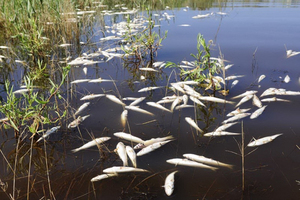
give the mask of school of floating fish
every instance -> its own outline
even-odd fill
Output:
[[[229,132],[225,130],[237,124],[240,120],[248,118],[255,119],[261,116],[270,102],[289,102],[291,100],[274,97],[277,95],[283,96],[296,95],[300,95],[300,91],[288,91],[283,88],[267,88],[258,98],[256,90],[250,90],[231,98],[230,100],[223,97],[205,96],[191,86],[199,84],[194,81],[190,80],[186,81],[173,82],[166,86],[155,86],[140,88],[136,93],[140,95],[157,90],[167,90],[169,95],[171,91],[173,94],[164,97],[156,102],[148,101],[144,105],[158,109],[166,115],[171,115],[182,109],[194,108],[200,106],[207,110],[208,101],[223,104],[230,104],[235,105],[235,109],[227,113],[228,118],[223,121],[221,125],[208,132],[204,132],[199,126],[196,120],[188,116],[185,119],[186,123],[202,135],[206,137],[232,136],[241,135],[241,133]],[[116,176],[120,173],[139,172],[150,172],[149,170],[138,168],[138,164],[137,159],[141,156],[152,153],[176,139],[171,135],[159,138],[142,139],[130,133],[121,132],[117,132],[113,134],[117,139],[122,140],[131,145],[125,145],[121,140],[117,145],[114,151],[119,157],[123,164],[122,166],[114,166],[104,169],[103,173],[92,178],[90,182],[94,182]],[[138,97],[118,97],[112,94],[88,94],[80,98],[81,101],[91,101],[83,103],[74,113],[74,120],[67,127],[71,129],[79,126],[89,115],[75,117],[83,112],[85,112],[94,99],[105,98],[123,107],[123,111],[120,115],[121,124],[125,129],[131,111],[154,116],[156,115],[145,108],[141,108],[139,104],[146,99],[146,96]],[[105,49],[99,49],[95,52],[88,54],[86,53],[66,63],[72,66],[84,66],[83,71],[86,76],[89,69],[86,66],[96,65],[103,62],[109,62],[111,59],[132,56],[125,53],[120,47],[116,47]],[[137,32],[145,30],[147,21],[143,19],[133,18],[130,23],[124,22],[115,23],[111,26],[105,26],[106,32],[113,35],[100,38],[100,42],[114,42],[114,44],[125,43],[123,49],[128,49],[129,47],[122,37],[130,29],[132,36]],[[167,163],[173,164],[177,167],[178,165],[208,169],[215,171],[222,167],[233,169],[233,165],[224,163],[216,160],[199,155],[190,153],[182,155],[185,158],[174,158],[166,160]],[[216,76],[212,78],[215,85],[220,86],[227,84],[231,84],[231,89],[236,86],[244,75],[233,75],[225,77]],[[111,137],[102,137],[100,138],[95,138],[81,146],[71,150],[74,153],[96,146],[103,145],[111,139]],[[250,147],[257,147],[268,143],[283,134],[281,133],[256,139],[254,137],[247,146]],[[176,170],[171,173],[166,177],[164,185],[165,193],[169,196],[173,195],[174,187]],[[152,66],[144,67],[140,67],[139,70],[145,73],[152,72],[161,73],[166,63],[163,61],[156,61]],[[113,82],[116,80],[98,78],[96,79],[80,79],[71,81],[71,84]],[[121,5],[123,11],[113,12],[106,10],[102,11],[103,15],[135,14],[138,10],[129,10]],[[44,133],[37,141],[46,140],[52,134],[60,129],[60,126],[55,126]],[[194,19],[200,19],[207,18],[214,15],[227,15],[227,13],[218,12],[212,13],[201,14],[191,17]],[[179,66],[180,68],[189,69],[195,69],[196,67],[194,62],[183,60]],[[174,17],[166,12],[162,14],[154,14],[154,16],[161,17],[160,20],[168,20]],[[253,105],[259,109],[252,111],[255,108],[239,108],[243,105],[252,100]],[[22,94],[30,92],[31,89],[21,89],[15,90],[13,94]],[[300,52],[287,50],[286,53],[287,58],[300,54]],[[211,58],[212,61],[221,66],[226,61],[219,58]],[[96,11],[80,11],[71,14],[76,15],[92,14]],[[291,79],[287,74],[282,82],[289,83]],[[257,84],[267,77],[262,75],[257,79]],[[66,48],[73,44],[59,44],[59,47]],[[229,64],[223,68],[228,71],[234,64]],[[182,24],[181,27],[189,27],[189,24]],[[207,85],[211,84],[211,80],[207,79]],[[5,118],[0,120],[2,122],[9,119]],[[141,76],[141,80],[145,80],[145,76]],[[6,58],[0,55],[1,60]],[[266,96],[275,96],[267,99]],[[128,157],[132,166],[129,166]],[[127,101],[132,101],[129,105]],[[187,7],[184,11],[188,11]]]

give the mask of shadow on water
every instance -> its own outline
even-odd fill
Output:
[[[299,163],[300,153],[298,116],[300,105],[298,96],[282,96],[292,102],[274,102],[266,103],[266,111],[257,119],[243,118],[244,146],[252,140],[279,133],[284,134],[270,143],[257,148],[245,147],[245,187],[242,191],[242,139],[240,135],[216,137],[204,137],[205,133],[215,131],[227,119],[226,115],[235,108],[234,105],[206,101],[204,107],[187,100],[192,107],[176,110],[172,113],[150,106],[149,102],[156,102],[166,96],[183,95],[170,86],[182,78],[179,70],[162,67],[154,71],[140,70],[140,68],[152,68],[154,63],[171,61],[178,64],[182,60],[191,61],[190,53],[195,51],[197,33],[202,33],[208,40],[213,39],[220,47],[212,46],[212,55],[217,55],[221,51],[234,67],[226,72],[226,75],[245,75],[236,86],[232,87],[232,80],[226,81],[227,100],[248,90],[257,90],[259,95],[269,87],[282,88],[293,91],[299,91],[299,72],[295,69],[299,64],[299,57],[294,56],[286,60],[285,44],[290,49],[298,50],[295,32],[299,33],[299,22],[292,20],[300,15],[295,9],[299,8],[299,1],[286,2],[254,1],[152,1],[147,4],[130,1],[107,1],[103,6],[95,2],[85,7],[78,6],[83,11],[89,11],[95,8],[96,12],[63,15],[64,26],[58,26],[57,33],[46,32],[45,46],[33,50],[15,44],[19,36],[12,39],[10,49],[1,46],[0,54],[5,57],[0,59],[0,86],[1,106],[5,105],[7,97],[5,86],[6,79],[18,90],[24,83],[24,77],[29,76],[38,89],[40,99],[47,99],[51,93],[52,81],[56,84],[62,81],[63,66],[71,65],[71,69],[57,95],[51,99],[51,107],[47,107],[44,117],[50,120],[42,126],[38,126],[34,137],[28,129],[35,123],[34,118],[26,122],[21,121],[18,127],[21,131],[19,137],[14,137],[15,133],[5,120],[1,122],[1,136],[0,199],[191,199],[299,199]],[[114,166],[123,166],[122,162],[115,152],[116,146],[121,140],[125,145],[132,146],[136,144],[116,137],[112,134],[121,131],[131,134],[144,140],[172,135],[175,139],[155,151],[137,158],[138,168],[146,169],[150,172],[124,173],[96,182],[91,182],[92,178],[103,173],[104,169]],[[218,171],[168,164],[166,160],[174,158],[182,158],[185,153],[196,154],[234,165],[233,169],[219,167]],[[128,110],[127,123],[124,127],[121,120],[121,114],[126,108],[105,96],[89,100],[81,101],[82,96],[92,94],[112,94],[121,99],[125,97],[146,97],[138,106],[154,115]],[[180,170],[175,176],[174,194],[168,198],[163,187],[167,175],[176,170]],[[71,151],[98,137],[112,137],[109,141],[97,146],[76,152]],[[80,116],[91,115],[74,128],[68,128],[68,124],[77,119],[76,111],[84,102],[90,102],[87,108],[81,112]],[[36,142],[42,134],[54,126],[61,127],[44,140]],[[203,131],[202,134],[184,120],[190,116]],[[234,133],[242,133],[241,122],[227,129]],[[274,17],[281,11],[288,14],[288,18],[282,21]],[[240,108],[251,108],[251,113],[257,109],[249,100]],[[158,86],[159,88],[146,92],[137,92],[140,88]],[[215,92],[197,88],[197,92],[205,96]],[[71,64],[78,57],[86,63]],[[266,78],[258,83],[259,74],[265,74]],[[172,108],[172,103],[164,103],[163,106],[168,109]],[[288,74],[292,80],[286,83],[283,79]],[[127,106],[134,100],[122,100]],[[26,101],[20,101],[18,106],[23,107]],[[220,93],[216,92],[215,97],[224,98]],[[275,27],[289,30],[284,33]],[[85,81],[78,83],[70,83],[80,79]],[[130,56],[119,56],[126,51]],[[2,46],[9,44],[1,39]],[[135,22],[134,26],[128,28],[130,23]],[[264,12],[273,17],[265,17]],[[101,81],[89,82],[101,78]],[[110,40],[109,37],[119,37]],[[1,112],[1,118],[6,117]]]

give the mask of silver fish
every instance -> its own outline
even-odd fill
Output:
[[[107,94],[106,97],[112,101],[123,106],[127,105],[120,100],[120,99],[113,95]]]
[[[185,117],[186,123],[187,121],[190,125],[201,133],[203,133],[203,130],[200,129],[197,124],[193,119],[189,117]]]
[[[144,71],[156,72],[160,72],[159,71],[152,68],[139,68],[139,70]]]
[[[115,82],[115,80],[107,79],[98,78],[96,79],[91,79],[87,82],[94,83],[108,82]]]
[[[183,104],[186,105],[187,105],[188,101],[188,96],[187,95],[183,95],[182,100],[183,100]]]
[[[299,52],[291,50],[287,50],[286,52],[287,58],[289,58],[296,55],[300,54],[300,50]]]
[[[131,103],[130,102],[129,106],[135,106],[144,100],[146,97],[141,97],[135,100]]]
[[[182,86],[185,84],[171,83],[171,86],[176,89],[176,90],[181,92],[184,93],[186,92],[184,91]]]
[[[200,163],[190,160],[183,158],[172,158],[174,159],[170,159],[165,162],[167,162],[171,164],[175,164],[175,166],[180,165],[194,167],[196,167],[210,169],[214,171],[216,171],[218,168],[207,165]]]
[[[262,106],[262,104],[258,97],[254,94],[253,96],[252,103],[253,101],[253,105],[257,106],[259,108],[263,107]]]
[[[72,84],[85,82],[88,82],[90,79],[77,79],[79,80],[75,80],[70,83]]]
[[[254,90],[250,90],[252,91],[247,91],[241,94],[231,98],[231,99],[235,99],[244,97],[250,95],[256,94],[258,92]]]
[[[155,107],[162,110],[172,113],[172,111],[157,103],[153,102],[147,102],[148,105],[154,107]]]
[[[239,80],[236,80],[232,82],[231,87],[232,88],[236,85],[238,84]]]
[[[258,79],[258,83],[262,81],[266,76],[265,75],[261,75]]]
[[[224,124],[218,127],[214,132],[218,132],[223,131],[232,126],[238,123],[239,122],[234,122],[232,123]]]
[[[107,168],[102,171],[105,173],[113,174],[120,173],[135,172],[149,172],[148,170],[137,168],[132,167],[116,166],[112,166],[114,167]]]
[[[207,96],[203,96],[199,97],[200,100],[209,101],[219,103],[225,103],[234,104],[234,102],[226,100],[219,98]]]
[[[102,138],[98,138],[94,139],[91,141],[78,148],[72,150],[70,150],[74,153],[79,151],[85,149],[92,147],[98,144],[100,144],[111,139],[110,137],[100,137]]]
[[[204,107],[206,107],[206,105],[201,102],[201,101],[196,98],[192,96],[189,96],[191,100],[195,103]]]
[[[155,87],[146,87],[139,90],[137,91],[140,92],[145,92],[155,90],[160,88],[162,87],[158,87],[154,86]]]
[[[135,168],[137,168],[137,163],[136,154],[132,147],[128,146],[126,146],[126,152],[132,163]]]
[[[228,119],[223,121],[222,123],[225,124],[229,122],[235,121],[246,117],[252,114],[250,113],[240,113],[242,114],[238,114]]]
[[[121,115],[121,123],[124,128],[125,126],[127,121],[128,111],[129,110],[124,110]]]
[[[217,166],[228,167],[226,168],[232,169],[233,167],[233,165],[228,164],[224,163],[214,160],[213,159],[198,155],[192,154],[183,154],[184,157],[194,161],[210,165]]]
[[[250,110],[252,108],[243,109],[237,108],[233,111],[232,111],[225,116],[229,116],[227,117],[231,116],[234,116],[238,114],[244,113]]]
[[[175,176],[175,174],[179,171],[175,171],[171,173],[166,177],[165,182],[165,186],[164,184],[165,193],[168,195],[166,196],[171,196],[174,190]]]
[[[96,98],[105,96],[105,94],[89,94],[91,95],[87,95],[81,98],[80,100],[90,100]]]
[[[103,174],[99,175],[91,179],[91,182],[99,181],[110,177],[117,176],[117,174]]]
[[[126,109],[138,112],[146,114],[151,115],[153,116],[154,114],[148,111],[135,106],[125,106],[125,110]]]
[[[46,133],[41,136],[37,141],[37,142],[41,141],[41,140],[46,138],[51,134],[58,130],[60,127],[61,126],[55,126],[57,127],[52,127],[52,128],[46,131]]]
[[[151,152],[157,149],[171,141],[173,140],[165,140],[167,141],[157,142],[152,144],[148,146],[147,146],[141,150],[137,153],[137,156],[141,156]]]
[[[178,106],[174,109],[176,110],[186,108],[194,108],[194,105],[187,105],[183,104]]]
[[[171,111],[172,113],[174,109],[178,104],[180,104],[182,102],[182,98],[177,97],[173,102],[170,109]]]
[[[276,134],[271,136],[264,137],[256,140],[255,138],[254,141],[251,142],[246,146],[250,147],[254,147],[262,145],[268,143],[272,141],[279,136],[283,134],[281,132],[280,134]]]
[[[241,135],[241,133],[236,133],[224,131],[217,131],[219,132],[215,131],[214,132],[210,132],[203,135],[204,136],[206,137],[219,136],[234,135]]]
[[[123,100],[126,101],[124,100],[134,101],[140,98],[137,97],[125,97],[121,99]]]
[[[121,132],[118,132],[114,133],[115,136],[123,139],[137,143],[144,143],[144,140],[141,139],[128,133]]]
[[[128,166],[128,162],[127,157],[126,148],[124,144],[125,143],[119,142],[117,145],[115,150],[119,156],[123,163],[123,166]]]
[[[264,106],[258,109],[254,112],[251,114],[250,119],[254,119],[261,115],[262,113],[265,109],[267,105]]]
[[[235,75],[233,76],[229,76],[224,79],[226,80],[231,80],[243,77],[246,75]]]
[[[290,82],[290,77],[287,75],[286,75],[283,81],[283,82],[288,83]]]
[[[162,142],[168,140],[174,140],[174,137],[170,135],[171,136],[168,136],[160,138],[151,138],[150,140],[146,140],[142,143],[137,144],[134,148],[134,149],[138,149],[143,148],[147,146],[151,145],[158,142]]]
[[[253,98],[253,94],[249,94],[249,95],[243,97],[235,107],[237,107],[244,103],[248,101],[252,98]]]
[[[76,127],[87,118],[91,115],[87,115],[82,117],[80,116],[78,116],[78,118],[71,122],[68,126],[69,130],[71,128],[75,128]]]
[[[91,102],[87,102],[83,104],[82,104],[75,113],[74,115],[78,115],[80,113],[86,108],[87,108],[90,103]]]
[[[263,102],[273,102],[277,101],[288,102],[292,102],[290,100],[282,99],[275,97],[271,97],[273,98],[267,98],[260,100]]]

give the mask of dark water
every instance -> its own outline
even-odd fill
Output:
[[[51,188],[56,199],[259,199],[299,199],[300,193],[299,177],[300,157],[299,117],[300,107],[299,96],[282,96],[282,98],[290,100],[290,103],[282,102],[263,103],[268,105],[263,114],[256,119],[243,119],[246,146],[253,137],[258,138],[279,133],[284,133],[271,143],[261,146],[255,151],[245,157],[245,191],[242,195],[241,156],[232,153],[240,154],[238,143],[241,143],[241,136],[227,136],[212,138],[197,136],[195,131],[183,119],[188,116],[195,118],[194,109],[188,108],[170,114],[148,106],[146,101],[157,101],[165,96],[165,88],[146,93],[137,93],[138,89],[151,85],[166,86],[168,77],[172,83],[180,78],[171,69],[166,69],[153,81],[134,83],[130,89],[128,82],[139,81],[139,77],[135,78],[122,65],[123,61],[118,58],[88,67],[88,75],[84,75],[82,67],[72,68],[70,80],[85,78],[111,78],[117,80],[116,85],[109,83],[82,83],[72,86],[71,106],[77,108],[83,103],[79,100],[83,95],[93,93],[109,93],[117,95],[117,89],[122,97],[132,96],[136,97],[147,96],[146,100],[141,103],[140,107],[154,113],[155,117],[135,112],[129,111],[128,122],[130,129],[121,127],[120,117],[123,107],[105,98],[91,100],[88,109],[84,114],[92,115],[77,128],[70,131],[63,128],[52,136],[47,144],[47,154],[49,155]],[[228,70],[226,75],[245,75],[236,86],[230,89],[232,80],[228,84],[230,91],[227,99],[249,90],[257,90],[259,95],[265,90],[272,87],[295,91],[300,91],[299,80],[300,55],[286,59],[286,48],[299,51],[300,42],[300,10],[298,1],[278,2],[233,2],[199,11],[190,6],[185,12],[185,7],[168,10],[152,11],[160,15],[165,12],[176,17],[163,21],[154,31],[169,32],[155,58],[158,61],[169,61],[177,63],[183,60],[193,61],[189,53],[196,53],[197,36],[200,32],[207,41],[212,40],[215,45],[212,49],[212,55],[217,57],[220,49],[226,60],[235,65]],[[143,139],[172,135],[177,139],[156,150],[138,158],[138,168],[148,169],[151,173],[134,173],[124,174],[92,184],[89,180],[100,173],[107,167],[123,165],[121,161],[113,151],[120,140],[112,135],[119,131],[129,132]],[[233,170],[221,168],[215,172],[207,169],[176,166],[166,163],[166,159],[181,158],[183,153],[193,153],[234,165]],[[44,160],[38,158],[44,156],[43,145],[36,148],[35,164],[31,173],[34,184],[30,199],[42,198],[49,189]],[[212,108],[210,119],[215,118],[211,123],[197,122],[200,127],[212,131],[221,124],[227,113],[233,110],[235,106],[209,103],[206,109]],[[99,151],[96,147],[73,154],[70,150],[80,146],[95,137],[111,136],[113,138]],[[175,189],[172,197],[167,197],[163,188],[165,177],[174,170],[179,170],[175,177]],[[7,191],[11,192],[11,182],[12,174],[7,172],[5,159],[1,159],[1,180],[9,183]],[[27,187],[27,176],[19,174],[16,187],[24,191]],[[221,11],[228,14],[224,15],[215,14],[203,19],[193,19],[192,17],[199,14],[215,13]],[[11,150],[10,146],[14,144],[14,140],[4,143],[2,151],[7,153]],[[241,132],[241,124],[228,128],[229,132]],[[245,108],[252,108],[251,112],[257,109],[248,101],[240,107]],[[257,78],[263,73],[267,77],[257,86]],[[281,82],[287,74],[292,80],[288,83]],[[101,34],[95,34],[91,41],[99,41]],[[207,119],[207,115],[198,112],[200,119]],[[94,29],[99,30],[103,28],[96,21]],[[249,147],[244,150],[247,155],[254,149]],[[110,25],[110,17],[105,16],[106,23]],[[6,194],[1,192],[1,198],[6,199]],[[190,24],[186,27],[178,26],[182,24]],[[102,47],[108,44],[96,44]],[[88,47],[81,52],[89,51]],[[122,16],[116,19],[122,21]],[[66,124],[72,121],[71,117]]]

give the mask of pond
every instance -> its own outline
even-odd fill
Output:
[[[42,142],[33,141],[26,133],[21,141],[15,138],[13,131],[2,126],[1,149],[1,199],[11,199],[13,193],[15,199],[170,199],[299,199],[300,191],[300,126],[299,122],[300,102],[300,54],[289,56],[287,50],[300,51],[300,1],[210,1],[207,5],[191,1],[186,1],[175,6],[166,4],[160,5],[148,11],[128,4],[106,7],[96,3],[94,8],[90,6],[89,11],[81,16],[89,18],[89,23],[79,25],[81,29],[79,38],[80,44],[63,45],[58,47],[59,51],[52,60],[52,65],[71,65],[70,71],[63,85],[62,98],[68,100],[58,108],[69,111],[64,119],[50,126],[44,125],[45,130],[57,126],[61,126]],[[202,35],[210,49],[211,59],[219,58],[213,66],[223,65],[229,67],[219,71],[218,77],[238,76],[220,83],[221,88],[212,91],[217,83],[198,86],[188,85],[203,95],[199,97],[204,106],[196,104],[188,91],[186,84],[173,84],[183,80],[182,68],[186,72],[195,68],[191,54],[197,54],[197,41],[198,34]],[[127,146],[133,147],[138,143],[114,136],[118,132],[129,133],[145,141],[154,138],[173,136],[170,142],[159,144],[160,148],[141,156],[137,156],[137,167],[148,172],[132,172],[122,173],[99,181],[91,182],[92,178],[102,174],[104,169],[124,165],[115,150],[120,141]],[[204,137],[206,133],[213,132],[228,119],[226,115],[237,108],[244,109],[249,108],[248,113],[253,113],[262,106],[266,109],[256,118],[247,116],[226,129],[227,133],[238,133],[238,135],[225,135]],[[219,164],[208,168],[171,164],[165,161],[175,158],[183,159],[185,154],[194,154],[207,157],[231,166],[225,168]],[[141,33],[135,41],[144,36],[149,37],[157,34],[156,43],[158,38],[163,38],[159,47],[154,46],[153,58],[142,46],[133,47],[134,42],[124,41],[124,33],[129,34],[128,26],[133,33]],[[186,108],[176,109],[174,99],[168,103],[160,103],[168,110],[163,110],[148,102],[158,102],[167,96],[179,98],[179,105],[183,105],[183,94],[189,97]],[[110,141],[75,152],[71,151],[98,137],[110,137]],[[11,83],[18,89],[23,75],[27,71],[18,63],[15,71],[10,72],[15,81]],[[164,186],[166,177],[174,171],[179,171],[175,174],[173,194],[167,197]],[[276,138],[256,147],[246,146],[252,141],[276,134],[282,134]],[[233,98],[247,91],[255,91],[256,96],[236,107],[242,98]],[[67,127],[79,115],[88,117],[74,128]],[[214,95],[220,100],[232,101],[234,103],[207,101],[203,96]],[[259,100],[276,97],[277,101],[263,101],[261,106],[257,105],[253,99],[257,96]],[[134,101],[127,97],[137,98],[146,97],[134,108],[128,105]],[[96,98],[85,100],[79,100],[89,94],[106,94]],[[125,55],[122,49],[136,48],[135,55]],[[88,107],[75,117],[75,111],[85,102]],[[200,127],[200,131],[188,122],[187,118],[191,118]],[[169,66],[189,65],[182,61],[192,62],[189,69]],[[268,88],[273,88],[271,95],[261,96]],[[125,122],[120,117],[125,109],[128,113]],[[152,90],[140,92],[144,87],[158,87]],[[83,63],[75,63],[79,56]],[[224,96],[220,94],[221,90],[228,94]],[[182,93],[177,87],[184,89]],[[6,98],[3,91],[1,97]],[[129,159],[128,165],[133,166]],[[22,144],[16,148],[18,142]]]

